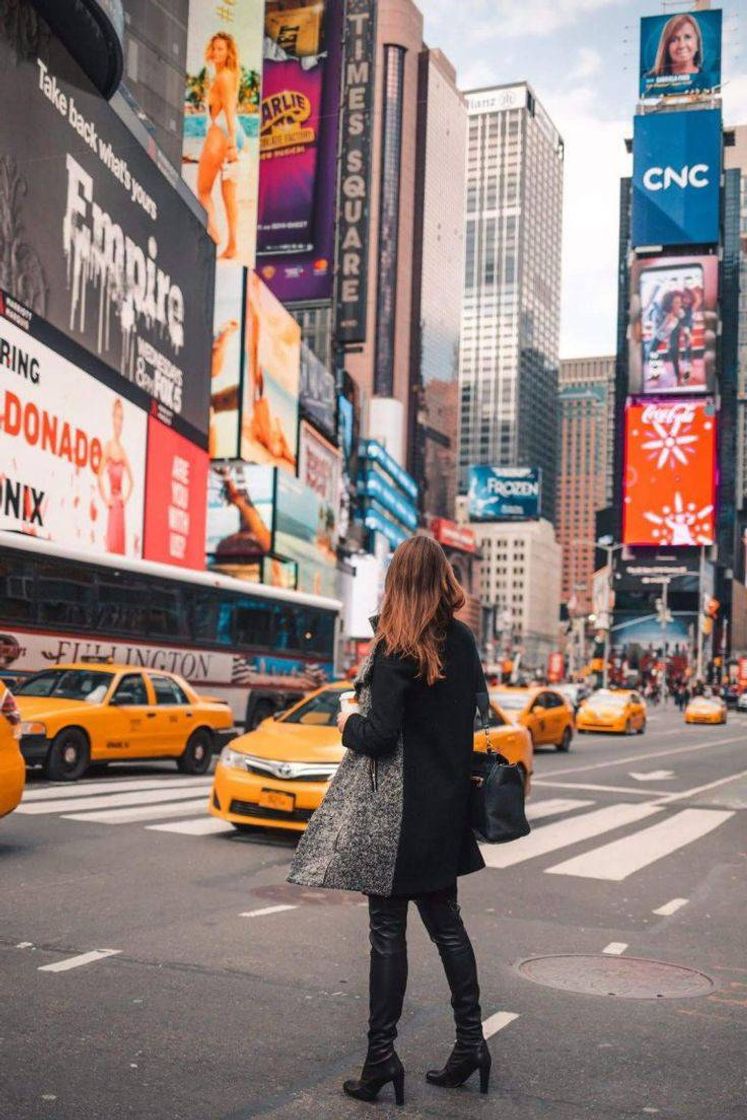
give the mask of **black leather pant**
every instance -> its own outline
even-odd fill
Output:
[[[403,1004],[407,981],[407,960],[406,929],[409,898],[397,896],[388,897],[369,895],[371,957],[370,973],[369,1061],[381,1060],[391,1053]],[[457,1047],[469,1051],[478,1047],[483,1038],[476,964],[473,948],[462,921],[455,884],[443,890],[413,897],[430,938],[437,946],[451,991],[451,1000],[456,1026]]]

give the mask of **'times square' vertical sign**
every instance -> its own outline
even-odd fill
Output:
[[[338,257],[337,338],[343,342],[364,342],[366,333],[366,310],[368,251],[368,236],[371,180],[371,138],[373,123],[375,48],[375,0],[348,0],[346,12],[341,174],[338,225]]]

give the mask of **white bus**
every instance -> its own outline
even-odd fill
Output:
[[[0,671],[3,675],[31,673],[52,665],[90,658],[110,658],[114,662],[178,672],[201,692],[228,700],[238,727],[248,729],[336,675],[341,603],[334,599],[247,583],[217,573],[179,569],[162,564],[106,555],[95,557],[19,534],[0,532]]]

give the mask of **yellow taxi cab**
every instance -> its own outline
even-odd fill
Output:
[[[705,696],[694,696],[685,708],[685,723],[690,724],[725,724],[727,720],[727,705],[721,697]]]
[[[90,762],[173,758],[181,772],[200,775],[208,770],[214,750],[221,748],[233,735],[233,718],[229,706],[222,701],[200,697],[184,679],[172,673],[98,661],[66,664],[46,669],[26,679],[16,690],[21,719],[21,752],[27,764],[43,766],[49,779],[59,781],[81,779]]]
[[[0,818],[13,811],[20,802],[25,784],[25,764],[19,748],[18,739],[20,732],[20,714],[12,693],[0,680]]]
[[[216,768],[209,808],[212,814],[231,823],[240,831],[263,825],[303,832],[309,819],[322,800],[345,752],[336,723],[342,693],[351,689],[350,681],[330,683],[310,694],[287,711],[264,721],[254,730],[238,737],[224,748]],[[533,767],[531,739],[524,729],[512,725],[497,706],[493,705],[488,722],[491,747],[512,762],[522,766],[527,777],[527,790]],[[486,737],[478,719],[475,725],[474,750],[487,751]]]
[[[625,734],[643,734],[646,728],[647,710],[645,702],[636,690],[619,690],[601,689],[596,691],[582,703],[576,716],[576,728],[580,733],[591,732],[605,732]]]
[[[531,736],[533,747],[551,745],[564,752],[570,749],[573,736],[574,722],[573,708],[565,696],[557,690],[549,687],[536,686],[532,687],[504,687],[490,691],[490,703],[495,703],[512,723],[523,725]]]

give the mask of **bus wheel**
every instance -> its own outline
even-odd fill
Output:
[[[260,723],[269,718],[274,714],[275,710],[274,706],[268,701],[259,701],[252,712],[250,730],[256,729]]]
[[[52,781],[75,781],[81,778],[89,765],[90,757],[90,750],[87,738],[82,731],[75,728],[68,728],[60,731],[55,737],[48,753],[45,768],[47,778]]]
[[[177,767],[181,773],[196,774],[203,774],[209,769],[213,751],[212,737],[207,729],[198,729],[190,737],[183,753],[177,760]]]

